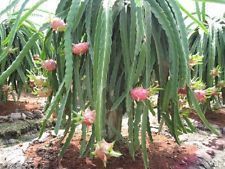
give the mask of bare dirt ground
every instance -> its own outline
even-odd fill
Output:
[[[150,169],[225,169],[225,109],[221,109],[214,112],[207,113],[206,116],[211,123],[220,131],[220,136],[214,135],[199,122],[198,119],[193,116],[194,120],[193,121],[197,127],[197,132],[195,133],[184,134],[180,136],[181,145],[177,145],[171,137],[166,128],[159,134],[156,133],[159,126],[155,119],[156,118],[151,118],[151,126],[154,133],[154,142],[152,143],[148,140],[148,145],[150,165]],[[20,134],[14,137],[9,135],[9,138],[4,137],[4,135],[0,135],[4,141],[0,141],[0,169],[21,169],[25,168],[52,169],[62,168],[69,169],[99,169],[104,168],[100,160],[81,158],[79,154],[80,138],[80,132],[76,133],[74,138],[69,148],[62,159],[63,160],[59,160],[58,155],[61,146],[58,141],[58,137],[53,136],[50,132],[46,132],[41,140],[34,139],[37,135],[38,127],[34,133],[32,128],[31,130]],[[33,115],[37,110],[41,112],[45,100],[35,100],[33,96],[25,95],[19,103],[8,102],[9,106],[1,103],[0,116],[7,116],[11,117],[11,114],[17,112],[22,113],[26,116],[21,115],[20,119],[15,119],[12,121],[8,121],[0,122],[0,131],[6,123],[10,131],[16,123],[27,124],[28,120],[38,121],[38,118],[28,119],[30,117],[23,112],[29,112]],[[138,151],[135,157],[135,161],[132,160],[124,143],[122,143],[117,145],[117,149],[124,155],[119,158],[111,158],[108,163],[107,168],[110,169],[143,169],[142,155]],[[123,125],[123,134],[126,135],[127,120],[124,116]]]
[[[43,108],[44,102],[47,99],[43,98],[39,98],[31,94],[28,94],[22,93],[22,95],[19,101],[20,102],[16,102],[12,100],[12,98],[8,99],[10,100],[5,103],[4,102],[0,102],[0,116],[6,116],[12,114],[10,113],[23,112],[27,111],[31,112],[35,111],[40,110]]]
[[[58,143],[58,139],[50,136],[45,142],[37,142],[31,145],[26,152],[26,157],[32,159],[34,168],[56,168],[60,166],[63,168],[74,169],[76,168],[81,169],[85,169],[89,168],[94,169],[99,169],[104,168],[102,162],[97,159],[89,160],[85,158],[80,158],[79,152],[80,138],[78,134],[74,138],[69,149],[67,151],[61,161],[59,159],[57,156],[60,148],[60,144]],[[166,169],[173,168],[185,168],[185,166],[189,166],[193,165],[197,159],[195,156],[196,150],[197,150],[195,146],[178,146],[173,140],[166,137],[162,135],[154,135],[155,142],[148,144],[150,163],[150,168],[162,168]],[[109,160],[107,167],[109,169],[119,169],[123,168],[136,169],[142,169],[144,168],[142,160],[142,155],[138,151],[135,157],[135,161],[133,161],[129,154],[128,150],[124,144],[121,144],[116,146],[123,155],[119,158],[113,158]],[[185,165],[180,161],[186,161]]]

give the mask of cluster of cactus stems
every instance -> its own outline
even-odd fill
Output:
[[[224,46],[225,42],[224,36],[225,32],[225,24],[224,19],[215,18],[211,18],[207,17],[205,21],[207,28],[207,32],[205,32],[198,28],[198,27],[192,31],[190,31],[189,38],[189,44],[190,52],[195,60],[199,57],[201,63],[196,65],[192,68],[191,73],[192,78],[197,79],[205,85],[202,89],[212,95],[207,98],[206,102],[204,106],[208,110],[212,108],[210,105],[214,104],[221,105],[225,103],[225,78],[224,55],[225,50]]]
[[[40,0],[33,5],[30,11],[23,12],[29,0],[27,0],[22,3],[21,7],[18,12],[13,16],[15,17],[10,17],[5,19],[0,22],[0,38],[1,42],[0,49],[0,72],[1,76],[0,81],[0,88],[6,88],[3,86],[10,86],[8,93],[15,91],[19,97],[21,93],[24,88],[24,86],[27,82],[27,70],[30,70],[36,67],[32,57],[34,53],[39,53],[41,49],[41,44],[44,37],[42,32],[38,30],[34,24],[27,19],[32,13],[36,9],[44,2],[44,0]],[[15,0],[0,13],[0,18],[5,18],[1,16],[9,10],[19,3],[19,0]],[[0,91],[0,100],[6,100],[7,94],[1,93]]]
[[[206,126],[213,132],[217,133],[207,121],[201,107],[209,97],[215,97],[217,92],[213,85],[219,85],[223,78],[224,63],[222,55],[224,51],[224,43],[222,27],[209,26],[210,34],[200,34],[197,29],[190,37],[188,42],[186,29],[179,6],[175,0],[60,0],[53,19],[48,24],[44,24],[38,31],[29,36],[23,48],[11,65],[5,70],[1,70],[0,81],[1,86],[16,70],[20,74],[21,64],[26,56],[30,53],[32,61],[38,61],[39,71],[44,71],[43,76],[35,75],[35,71],[29,71],[30,82],[39,89],[45,88],[51,91],[47,93],[48,99],[45,109],[45,118],[42,123],[41,136],[45,130],[46,125],[53,112],[56,112],[56,124],[54,130],[57,135],[60,128],[64,128],[64,135],[61,139],[65,141],[60,153],[62,157],[68,147],[78,125],[82,125],[81,133],[81,146],[80,150],[81,156],[95,156],[102,160],[105,166],[108,158],[112,157],[120,157],[120,153],[113,150],[114,141],[118,141],[121,137],[121,127],[124,113],[128,115],[128,139],[127,143],[131,157],[135,158],[135,153],[141,149],[145,168],[149,168],[147,144],[148,139],[152,140],[151,126],[149,117],[149,113],[156,114],[154,108],[156,106],[158,119],[166,124],[175,140],[179,143],[179,134],[194,131],[194,127],[188,119],[187,112],[195,111]],[[9,46],[5,49],[1,49],[0,65],[5,64],[15,36],[18,29],[13,26],[9,34],[1,44]],[[30,0],[25,0],[18,15],[15,25],[22,29],[22,23],[28,15],[20,16],[26,4]],[[45,1],[39,0],[32,9],[29,14]],[[153,106],[154,99],[157,94],[157,104]],[[43,40],[41,31],[45,31],[45,36]],[[91,128],[91,136],[87,135]],[[206,82],[206,87],[200,81]],[[192,54],[190,58],[189,46]],[[207,43],[206,39],[213,43]],[[12,4],[18,1],[14,0]],[[11,8],[10,4],[7,8]]]

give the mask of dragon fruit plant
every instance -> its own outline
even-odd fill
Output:
[[[47,122],[53,112],[57,114],[56,124],[54,128],[56,135],[61,127],[65,129],[64,136],[66,140],[59,155],[62,156],[68,147],[78,125],[82,124],[81,133],[81,143],[80,152],[82,157],[94,154],[95,157],[101,159],[105,165],[111,156],[119,157],[121,153],[113,152],[113,142],[119,141],[124,113],[128,115],[128,129],[127,144],[131,156],[135,161],[135,152],[141,150],[145,168],[149,168],[147,146],[147,139],[152,140],[151,129],[149,118],[149,113],[154,114],[152,95],[157,95],[157,112],[158,120],[164,122],[177,142],[179,142],[179,134],[185,131],[187,127],[193,129],[190,123],[182,120],[183,116],[180,113],[178,88],[186,88],[188,106],[195,110],[206,126],[215,132],[205,118],[194,92],[191,88],[191,74],[188,63],[189,49],[186,30],[179,6],[175,0],[69,0],[60,0],[56,10],[54,19],[42,27],[46,34],[40,51],[32,54],[39,54],[43,62],[42,69],[51,89],[51,93],[45,108],[45,118],[42,124],[40,136],[44,133]],[[35,33],[28,41],[21,55],[16,67],[11,67],[0,75],[0,84],[20,65],[25,54],[39,37],[39,33]],[[86,135],[91,127],[91,136]],[[158,85],[152,88],[156,80]]]
[[[127,1],[121,0],[72,0],[67,3],[67,1],[61,0],[56,11],[55,15],[63,20],[59,22],[66,26],[63,32],[54,30],[50,24],[46,34],[44,48],[42,53],[47,58],[54,59],[57,63],[57,67],[54,73],[49,72],[53,91],[49,99],[49,103],[46,108],[46,117],[43,123],[41,134],[43,133],[45,126],[53,111],[57,110],[57,120],[54,133],[58,133],[59,128],[65,128],[65,133],[66,141],[62,149],[65,150],[73,136],[76,126],[74,122],[74,116],[78,116],[73,112],[83,112],[81,151],[82,156],[95,152],[95,156],[101,159],[105,164],[108,158],[108,150],[103,149],[99,146],[95,147],[94,145],[101,145],[103,139],[109,142],[116,141],[121,130],[122,118],[125,113],[128,115],[128,140],[127,144],[131,155],[134,159],[136,151],[142,150],[145,168],[149,168],[148,162],[146,142],[147,137],[146,133],[151,136],[149,121],[149,113],[153,111],[151,95],[158,95],[157,112],[159,121],[163,120],[170,130],[175,139],[179,142],[178,133],[185,131],[179,110],[179,99],[178,88],[185,86],[185,91],[188,101],[190,107],[197,110],[198,114],[204,123],[212,130],[213,129],[206,120],[200,107],[197,98],[190,85],[191,79],[188,63],[189,52],[188,47],[187,35],[182,16],[178,6],[174,0],[169,1],[143,0],[131,0]],[[153,81],[158,81],[158,90],[154,93],[149,89]],[[87,137],[88,126],[92,126],[92,131],[91,138]],[[171,114],[171,106],[174,110]],[[141,132],[141,138],[138,136]]]
[[[191,88],[194,94],[194,96],[199,105],[204,109],[208,108],[207,107],[206,104],[210,98],[215,97],[220,98],[221,96],[221,88],[225,86],[223,84],[221,81],[221,86],[217,86],[209,87],[207,88],[205,84],[200,80],[194,79],[192,79],[191,82],[190,88]],[[191,124],[191,123],[187,117],[191,114],[189,113],[193,113],[197,112],[188,104],[188,91],[186,87],[183,87],[178,89],[179,101],[179,107],[180,111],[186,122]],[[213,106],[221,106],[216,104]]]
[[[225,52],[224,47],[225,40],[223,37],[225,36],[225,32],[223,28],[224,26],[224,18],[211,18],[206,15],[204,11],[200,18],[205,24],[206,30],[204,31],[198,27],[197,27],[189,32],[189,46],[191,55],[195,56],[197,55],[202,56],[201,64],[193,65],[191,73],[192,78],[197,78],[205,84],[207,88],[217,88],[217,92],[218,91],[222,92],[222,96],[220,95],[213,95],[207,99],[206,103],[207,105],[207,109],[211,109],[211,104],[218,104],[225,103],[225,89],[222,85],[225,77],[225,71],[224,56]],[[206,8],[201,8],[204,10]]]
[[[11,1],[7,7],[0,12],[1,21],[0,22],[0,68],[0,101],[4,100],[5,94],[1,89],[4,85],[10,86],[10,92],[16,100],[19,99],[21,93],[23,89],[29,90],[29,85],[28,87],[29,80],[27,77],[29,71],[30,71],[36,67],[33,57],[34,54],[40,54],[42,46],[43,40],[43,32],[37,29],[35,25],[31,22],[28,17],[43,3],[46,1],[44,0],[39,0],[34,3],[29,10],[25,10],[27,5],[28,1],[24,1],[24,2],[20,4],[21,0]],[[16,4],[20,9],[14,13],[10,12],[10,11]],[[4,14],[7,14],[8,18],[4,19]]]
[[[52,93],[52,89],[49,80],[49,76],[54,73],[57,67],[57,64],[55,60],[51,59],[42,60],[39,56],[40,55],[35,54],[33,57],[36,67],[36,69],[31,71],[28,71],[29,74],[27,76],[29,79],[29,83],[33,94],[38,96],[41,97],[47,97],[51,95]]]

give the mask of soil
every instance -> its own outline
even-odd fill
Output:
[[[213,111],[207,112],[206,113],[205,115],[207,119],[211,124],[214,124],[220,127],[225,127],[225,108],[221,108],[219,109]],[[201,121],[199,117],[194,113],[190,115],[190,118],[192,118],[198,121]]]
[[[32,110],[39,110],[43,108],[43,103],[45,99],[43,98],[38,98],[38,97],[31,94],[23,93],[22,94],[20,100],[17,102],[13,101],[12,98],[10,99],[6,102],[1,102],[0,100],[0,116],[6,116],[12,113],[19,112],[27,111],[32,112],[34,111]]]
[[[193,134],[182,135],[182,144],[178,145],[169,135],[169,134],[162,131],[163,135],[153,134],[154,142],[152,143],[148,142],[148,152],[151,169],[198,169],[202,168],[209,169],[223,169],[225,152],[223,151],[225,147],[223,144],[224,138],[219,138],[215,135],[211,134],[206,128],[202,127],[198,128],[198,124],[202,124],[197,121],[196,120],[197,132]],[[79,153],[80,139],[77,135],[72,141],[70,146],[61,160],[58,157],[58,153],[61,147],[57,138],[50,137],[44,142],[36,142],[29,147],[25,155],[31,162],[34,168],[43,169],[52,169],[56,168],[65,169],[100,169],[104,168],[102,162],[97,159],[93,159],[81,158]],[[126,145],[120,145],[118,149],[124,155],[118,158],[111,158],[107,164],[107,169],[123,169],[127,168],[132,169],[144,169],[141,153],[137,151],[134,162],[129,153],[128,149]],[[207,112],[206,116],[211,123],[219,125],[218,128],[224,125],[223,121],[225,118],[225,110],[217,110],[213,115]],[[214,144],[215,140],[220,142],[216,146],[210,144]],[[215,148],[218,145],[221,149]],[[127,134],[126,133],[123,129],[123,134]],[[214,117],[218,115],[218,118]]]
[[[148,142],[148,150],[150,165],[150,169],[198,169],[202,168],[209,169],[224,169],[225,167],[224,162],[225,158],[225,136],[219,137],[212,134],[202,126],[198,118],[193,115],[194,119],[198,119],[199,122],[196,122],[195,126],[197,126],[197,132],[192,134],[185,134],[181,136],[181,145],[176,144],[167,132],[162,132],[162,135],[155,134],[153,135],[154,143]],[[20,151],[20,145],[13,149],[9,149],[12,147],[7,147],[7,153],[5,153],[6,148],[0,148],[1,153],[0,156],[0,169],[2,163],[3,168],[9,168],[9,163],[12,168],[26,168],[49,169],[102,169],[103,165],[101,161],[97,159],[81,158],[79,153],[80,147],[80,137],[78,132],[73,139],[70,146],[62,159],[59,159],[58,154],[60,150],[61,146],[58,141],[60,139],[50,134],[45,140],[28,141],[29,146],[25,152],[24,148],[20,153],[22,160],[14,165],[7,157],[11,157],[17,160],[19,155],[15,154],[16,150]],[[5,104],[0,103],[0,116],[5,116],[18,111],[24,111],[35,112],[37,109],[42,111],[45,99],[41,98],[41,99],[31,95],[24,94],[19,102],[16,103],[11,100]],[[118,158],[112,158],[108,160],[107,167],[109,169],[144,169],[141,153],[137,151],[134,162],[129,153],[128,149],[125,144],[121,144],[117,148],[123,155]],[[218,125],[217,129],[225,127],[225,109],[221,109],[214,112],[206,113],[207,120],[213,124]],[[13,124],[23,122],[20,120],[9,123],[9,126]],[[151,123],[154,128],[158,128],[157,122],[153,122]],[[128,125],[125,118],[123,124],[125,128]],[[123,134],[126,135],[127,131],[123,129]],[[15,140],[7,138],[12,141],[11,142]]]
[[[12,97],[6,102],[0,102],[0,147],[4,147],[4,143],[17,143],[18,141],[17,140],[11,141],[14,139],[18,139],[23,135],[28,135],[31,133],[33,134],[39,130],[40,123],[43,116],[43,112],[42,112],[45,100],[47,99],[43,98],[40,98],[31,94],[23,93],[22,93],[19,101],[15,102]]]
[[[225,127],[225,110],[223,107],[222,109],[218,109],[218,110],[212,112],[208,112],[206,113],[206,117],[209,121],[210,123],[215,124],[221,127]]]
[[[70,169],[100,169],[104,168],[101,161],[97,159],[93,159],[81,158],[79,152],[80,138],[75,136],[72,141],[70,146],[61,160],[58,157],[58,153],[60,149],[60,145],[56,138],[50,137],[44,142],[38,143],[33,143],[28,149],[25,154],[27,158],[32,159],[34,168],[47,169],[63,168]],[[154,143],[149,143],[148,145],[150,164],[150,168],[155,169],[185,169],[189,167],[196,163],[197,158],[196,153],[197,147],[189,145],[178,146],[173,140],[162,135],[158,135],[154,134]],[[107,164],[107,169],[144,169],[141,153],[136,153],[135,160],[134,162],[128,152],[127,146],[121,145],[118,150],[124,155],[118,158],[110,158]]]

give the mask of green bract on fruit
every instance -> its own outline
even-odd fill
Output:
[[[39,88],[43,86],[43,85],[46,80],[46,78],[44,76],[41,75],[37,76],[32,76],[32,79],[29,80],[34,81],[34,83],[38,88],[39,86]]]
[[[82,55],[87,53],[89,48],[89,43],[87,42],[82,42],[84,43],[73,44],[72,50],[74,55]]]
[[[219,89],[214,86],[214,87],[207,88],[206,91],[207,95],[212,96],[219,96],[220,92],[219,93]]]
[[[191,70],[194,66],[202,64],[203,56],[201,56],[197,54],[196,55],[192,55],[189,57],[189,61],[188,65],[189,63],[189,68],[191,68]]]
[[[52,19],[52,20],[50,24],[53,31],[56,31],[61,32],[65,30],[66,26],[65,22],[61,19],[59,18],[56,18]]]
[[[57,66],[56,61],[52,59],[47,59],[49,60],[45,60],[42,64],[42,66],[45,70],[50,71],[54,71],[55,70]]]
[[[217,85],[218,88],[224,88],[225,86],[225,81],[223,80],[222,80],[218,82]]]
[[[213,68],[210,72],[210,75],[214,77],[219,77],[219,76],[221,72],[219,67],[215,67],[217,68]]]

